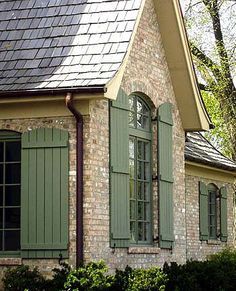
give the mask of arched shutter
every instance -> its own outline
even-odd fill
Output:
[[[164,103],[159,107],[158,112],[158,169],[159,173],[158,178],[159,200],[159,244],[161,248],[172,248],[174,240],[173,223],[173,148],[172,129],[173,125],[172,114],[172,105],[169,103]]]
[[[226,242],[227,240],[227,191],[226,187],[221,187],[220,190],[220,235],[221,241]]]
[[[200,181],[199,184],[199,210],[200,234],[200,240],[208,240],[209,236],[208,216],[208,191],[207,187],[204,183]]]
[[[21,246],[23,258],[59,258],[59,256],[68,257],[68,162],[68,132],[57,129],[39,128],[22,134],[22,175],[21,179],[22,183],[21,199]]]
[[[130,231],[129,230],[129,142],[128,119],[129,110],[128,97],[120,88],[118,95],[117,100],[111,102],[110,111],[110,193],[110,209],[111,219],[110,223],[111,239],[111,247],[127,247],[129,244]]]

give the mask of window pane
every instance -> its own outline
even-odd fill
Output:
[[[138,141],[138,159],[144,159],[144,146],[143,148],[144,143],[142,141]]]
[[[138,128],[142,128],[142,115],[141,114],[137,114],[137,126]]]
[[[143,200],[144,197],[143,192],[143,183],[142,182],[138,182],[138,198],[139,200]]]
[[[20,208],[5,208],[5,228],[20,228]]]
[[[131,200],[133,201],[130,201],[130,218],[131,220],[135,220],[136,218],[136,212],[135,201]]]
[[[147,161],[151,160],[150,159],[150,147],[149,149],[150,144],[148,143],[144,143],[144,159]]]
[[[133,198],[135,198],[135,193],[134,184],[134,180],[131,180],[130,178],[130,196],[131,200]]]
[[[2,142],[0,142],[0,162],[3,162],[4,160],[3,156],[4,158],[4,151],[3,153],[4,149],[4,143]]]
[[[133,179],[134,179],[134,160],[129,159],[131,160],[129,160],[129,164],[130,178]]]
[[[3,184],[3,166],[4,165],[0,164],[0,184]]]
[[[131,96],[129,98],[129,107],[130,111],[134,111],[134,98],[135,97]]]
[[[3,206],[3,186],[0,186],[0,206]]]
[[[5,183],[8,184],[16,184],[20,183],[20,165],[19,163],[17,164],[6,164],[6,176],[5,181],[6,179]]]
[[[143,114],[148,115],[149,114],[149,110],[147,106],[143,103]]]
[[[144,203],[142,202],[138,202],[138,218],[139,220],[143,220],[144,218]]]
[[[142,179],[143,177],[143,172],[142,174],[143,170],[142,172],[143,164],[143,163],[139,161],[138,164],[138,179]]]
[[[134,119],[135,114],[133,112],[129,112],[129,126],[131,127],[135,127],[135,117]]]
[[[134,159],[134,150],[135,152],[134,145],[134,140],[135,139],[131,138],[129,140],[129,157],[133,159]]]
[[[4,250],[3,249],[2,242],[3,231],[0,231],[0,251]]]
[[[149,201],[150,193],[149,187],[149,183],[144,183],[144,200]]]
[[[136,241],[135,234],[136,233],[135,226],[135,222],[130,222],[130,237],[132,241]]]
[[[150,127],[149,122],[149,117],[147,116],[143,116],[142,122],[142,126],[144,129],[149,130],[149,125]]]
[[[150,164],[149,163],[145,163],[145,167],[144,178],[145,180],[149,180],[150,176]]]
[[[6,162],[16,161],[20,161],[21,159],[21,143],[18,141],[13,141],[9,142],[6,142]]]
[[[6,186],[5,189],[5,205],[8,206],[20,206],[20,186]]]
[[[3,227],[3,210],[4,209],[0,208],[0,229],[4,228]]]
[[[144,240],[143,237],[143,224],[144,223],[140,222],[138,224],[138,240],[143,241]]]
[[[15,251],[20,250],[20,231],[18,230],[14,230],[8,231],[10,230],[6,230],[5,232],[4,230],[5,238],[5,250],[8,251]]]
[[[137,100],[137,113],[140,113],[141,115],[142,111],[143,105],[141,101],[139,100]]]

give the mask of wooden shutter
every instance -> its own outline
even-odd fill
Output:
[[[111,219],[110,223],[111,237],[111,247],[127,247],[129,244],[130,231],[129,230],[129,142],[128,119],[129,110],[128,97],[120,88],[118,95],[117,100],[111,102],[110,111],[110,186],[111,190],[110,205],[110,209]]]
[[[173,227],[173,148],[172,129],[173,125],[172,114],[172,105],[169,103],[164,103],[159,107],[158,112],[158,169],[159,173],[158,178],[159,200],[159,244],[161,248],[167,248],[169,249],[173,247],[174,238]]]
[[[208,191],[207,187],[204,183],[200,181],[199,184],[199,216],[200,230],[199,228],[200,234],[200,240],[208,240],[209,236],[208,214]]]
[[[220,190],[220,235],[221,241],[226,242],[227,240],[227,191],[226,187],[221,187]]]
[[[22,175],[21,179],[22,183],[21,200],[21,246],[23,258],[59,258],[59,256],[68,257],[68,161],[68,132],[57,129],[40,128],[29,132],[22,134]]]

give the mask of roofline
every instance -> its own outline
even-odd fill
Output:
[[[27,90],[7,91],[0,91],[0,98],[11,97],[31,96],[42,95],[53,95],[64,94],[69,92],[74,93],[104,93],[108,90],[105,86],[88,86],[84,87],[68,87],[52,89],[31,89]]]
[[[156,7],[156,11],[163,44],[165,51],[166,58],[170,73],[174,90],[182,119],[183,125],[185,131],[190,131],[209,130],[211,122],[204,106],[199,89],[191,55],[186,31],[183,18],[182,12],[180,7],[179,0],[155,0],[154,3]],[[173,47],[175,47],[175,53],[173,53]]]
[[[224,182],[235,183],[236,179],[236,173],[231,171],[220,169],[214,167],[201,164],[194,162],[189,161],[185,161],[185,174],[188,175],[202,177],[213,180],[219,180]]]
[[[194,162],[192,163],[197,163],[198,165],[203,167],[207,166],[213,168],[213,169],[216,168],[220,170],[229,172],[235,175],[236,175],[236,168],[234,168],[230,166],[222,165],[217,164],[219,163],[209,162],[205,161],[200,158],[191,157],[191,156],[185,154],[185,162],[189,163]]]

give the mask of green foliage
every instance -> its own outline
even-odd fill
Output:
[[[9,269],[5,272],[5,276],[3,279],[4,284],[5,288],[6,291],[17,291],[32,290],[37,291],[44,290],[46,286],[46,281],[43,277],[39,272],[37,268],[30,270],[29,266],[22,265],[17,267],[13,269]]]
[[[194,291],[206,291],[210,290],[221,291],[231,291],[235,290],[236,284],[236,251],[230,250],[225,250],[217,254],[210,256],[207,261],[202,262],[196,261],[189,261],[183,265],[179,265],[175,263],[172,263],[169,265],[165,263],[163,270],[167,275],[168,279],[166,290],[177,291],[185,291],[189,290]]]
[[[229,157],[231,157],[231,149],[229,131],[227,130],[227,126],[224,120],[222,113],[222,109],[220,108],[220,104],[216,97],[211,93],[202,91],[202,96],[213,124],[214,124],[215,128],[205,134],[206,138],[214,145],[216,146],[216,148],[220,149],[222,153]]]
[[[109,275],[106,274],[108,270],[108,269],[103,261],[96,262],[98,263],[93,262],[89,263],[85,266],[81,267],[76,270],[72,270],[69,274],[67,278],[67,280],[64,286],[66,290],[70,291],[71,290],[80,290],[78,291],[87,290],[95,291],[104,290],[109,290],[109,287],[111,287],[113,282],[113,276]]]
[[[128,266],[127,266],[124,271],[120,270],[116,270],[116,272],[114,278],[114,282],[111,290],[116,291],[150,291],[165,290],[165,286],[167,281],[167,277],[158,267],[154,267],[147,269],[133,269]]]

